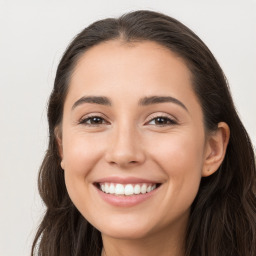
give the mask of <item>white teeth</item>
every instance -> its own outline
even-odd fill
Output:
[[[110,194],[114,194],[115,192],[115,188],[114,184],[110,184],[109,191]]]
[[[130,195],[134,194],[134,190],[132,185],[130,184],[129,184],[125,186],[125,195]]]
[[[133,184],[124,184],[106,183],[101,183],[100,186],[100,190],[106,193],[118,195],[127,195],[125,196],[142,194],[148,193],[155,189],[156,189],[156,184]]]
[[[105,193],[109,193],[109,185],[107,184],[105,184]]]
[[[137,183],[134,187],[134,194],[140,194],[140,185],[138,184]]]
[[[118,195],[124,195],[125,191],[124,186],[121,184],[116,184],[115,190],[115,194]]]
[[[143,184],[141,188],[141,193],[144,194],[146,193],[147,189],[147,185],[145,184]]]

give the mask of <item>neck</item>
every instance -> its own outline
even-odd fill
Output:
[[[186,231],[186,225],[182,225],[176,225],[176,227],[168,227],[160,232],[141,238],[132,239],[128,239],[114,238],[107,235],[102,234],[103,244],[102,256],[131,256],[129,255],[138,256],[144,255],[151,256],[156,256],[154,255],[163,256],[185,256],[185,251],[184,247]]]

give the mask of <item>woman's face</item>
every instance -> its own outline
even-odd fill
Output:
[[[153,42],[141,42],[129,44],[116,40],[102,43],[88,50],[80,59],[71,78],[68,94],[65,102],[62,126],[62,137],[60,143],[60,148],[67,189],[71,199],[77,208],[88,221],[105,235],[117,238],[142,238],[169,228],[185,226],[187,221],[191,205],[198,191],[207,152],[207,142],[204,131],[202,109],[192,89],[191,75],[183,60],[167,49]]]

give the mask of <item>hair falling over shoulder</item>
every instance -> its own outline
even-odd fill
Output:
[[[95,22],[78,34],[68,47],[59,63],[52,92],[50,96],[48,108],[49,138],[49,145],[39,172],[38,185],[40,195],[46,207],[45,213],[36,234],[32,248],[31,255],[46,256],[97,256],[101,255],[102,241],[100,232],[89,223],[78,211],[70,199],[66,189],[63,171],[60,166],[60,160],[55,135],[55,129],[62,122],[63,107],[68,90],[69,79],[80,56],[91,47],[105,41],[119,39],[129,42],[136,41],[154,41],[164,46],[184,59],[193,76],[193,88],[203,109],[205,129],[213,132],[219,122],[225,122],[230,126],[231,134],[225,158],[218,171],[209,177],[202,178],[198,194],[191,207],[191,211],[186,238],[186,256],[256,256],[256,178],[255,155],[250,139],[235,109],[226,79],[220,67],[212,54],[205,44],[189,29],[177,20],[160,13],[140,10],[126,14],[117,19],[109,18]]]

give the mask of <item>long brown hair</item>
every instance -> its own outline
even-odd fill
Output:
[[[105,41],[118,39],[126,42],[143,41],[154,41],[164,46],[179,55],[186,63],[192,74],[193,88],[200,102],[203,111],[205,130],[212,131],[216,129],[218,123],[222,121],[227,123],[232,131],[225,158],[218,171],[214,174],[201,180],[199,191],[192,205],[186,239],[186,255],[217,256],[256,256],[256,218],[255,179],[256,175],[254,150],[247,133],[237,114],[231,97],[226,79],[218,63],[206,45],[189,29],[178,21],[166,15],[155,12],[142,10],[126,14],[117,19],[111,18],[97,21],[79,33],[66,50],[58,66],[53,90],[49,100],[48,111],[49,133],[49,145],[45,157],[41,166],[38,180],[39,192],[46,206],[46,211],[38,230],[33,243],[31,255],[50,256],[65,256],[100,255],[102,248],[102,241],[100,233],[77,210],[70,199],[65,186],[63,171],[60,166],[60,162],[54,130],[62,122],[63,107],[69,84],[69,80],[78,60],[85,51],[98,44]]]

